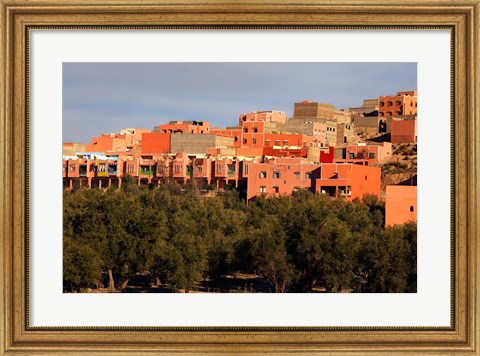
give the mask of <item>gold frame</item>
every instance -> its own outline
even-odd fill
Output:
[[[324,352],[361,355],[376,352],[387,354],[397,352],[415,355],[420,353],[480,355],[480,246],[477,227],[480,216],[478,207],[480,182],[479,167],[479,133],[480,83],[479,76],[480,0],[441,1],[437,0],[407,0],[400,3],[389,0],[299,0],[270,0],[259,2],[244,0],[206,0],[201,3],[190,0],[155,1],[113,0],[0,0],[2,41],[0,60],[0,76],[2,80],[0,133],[0,194],[4,208],[0,215],[2,231],[0,283],[0,354],[31,354],[102,353],[114,355],[129,352],[145,354],[168,353],[225,353],[268,354],[301,352],[311,354]],[[267,26],[320,26],[376,28],[395,27],[435,27],[451,29],[454,49],[452,112],[454,121],[453,180],[454,203],[453,216],[453,279],[452,328],[359,328],[355,329],[261,328],[209,329],[179,328],[168,330],[134,328],[31,328],[28,324],[28,304],[27,300],[28,212],[27,208],[28,180],[18,177],[27,177],[29,160],[26,144],[28,137],[28,90],[26,61],[28,28],[46,26],[178,26]]]

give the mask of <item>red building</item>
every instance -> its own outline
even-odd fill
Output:
[[[378,106],[379,116],[385,117],[392,116],[417,116],[417,95],[416,91],[405,91],[403,92],[399,92],[395,95],[387,96],[380,96],[378,100]]]
[[[392,120],[391,125],[391,142],[395,144],[400,143],[417,143],[417,120],[411,119],[409,120]]]

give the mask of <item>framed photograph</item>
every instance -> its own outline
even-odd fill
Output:
[[[306,353],[369,354],[373,352],[388,353],[480,354],[478,205],[479,65],[479,1],[419,1],[399,4],[386,1],[215,2],[161,1],[0,1],[2,9],[1,173],[2,221],[1,328],[0,354],[90,353],[94,354],[229,353],[251,354]]]

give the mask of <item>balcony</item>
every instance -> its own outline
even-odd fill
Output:
[[[116,164],[114,165],[110,165],[109,163],[108,168],[108,175],[117,175],[117,166]]]
[[[143,176],[155,176],[156,171],[155,168],[156,167],[148,166],[149,167],[144,166],[140,166],[140,170],[139,174]]]
[[[86,177],[87,175],[87,165],[85,164],[80,164],[79,167],[79,176],[82,177]]]

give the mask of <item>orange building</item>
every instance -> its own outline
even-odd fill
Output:
[[[378,106],[379,116],[385,117],[394,116],[417,116],[417,95],[416,91],[404,91],[399,93],[398,91],[396,95],[386,96],[380,96],[378,100]]]
[[[97,153],[89,155],[88,154],[78,157],[69,157],[63,160],[63,177],[64,187],[74,188],[75,187],[92,187],[107,188],[113,186],[118,187],[121,185],[121,181],[123,162],[117,157],[107,157]]]
[[[316,192],[334,197],[343,197],[348,201],[358,198],[360,199],[366,194],[373,194],[380,198],[381,182],[381,169],[376,167],[371,167],[367,165],[343,163],[323,163],[321,169],[321,176],[316,182]]]
[[[265,121],[246,121],[242,123],[241,146],[256,147],[263,147],[265,138]]]
[[[247,185],[247,200],[263,194],[270,196],[289,195],[294,191],[305,189],[311,190],[316,177],[320,177],[320,164],[315,164],[296,158],[275,158],[266,163],[259,163],[255,161],[245,161],[243,168],[243,176],[248,178]]]
[[[395,185],[386,185],[385,212],[386,214],[385,219],[385,226],[393,226],[399,224],[403,224],[410,221],[417,222],[417,186]]]
[[[391,120],[391,142],[395,144],[400,143],[417,143],[417,120],[411,119],[409,120]]]
[[[170,135],[172,134],[166,133],[161,133],[155,132],[153,133],[144,133],[142,136],[142,144],[141,153],[144,154],[151,153],[149,154],[153,154],[170,153]]]
[[[126,137],[127,136],[123,134],[110,133],[106,134],[101,134],[101,136],[93,138],[89,144],[85,145],[85,151],[90,152],[119,152],[126,151],[127,146]]]

